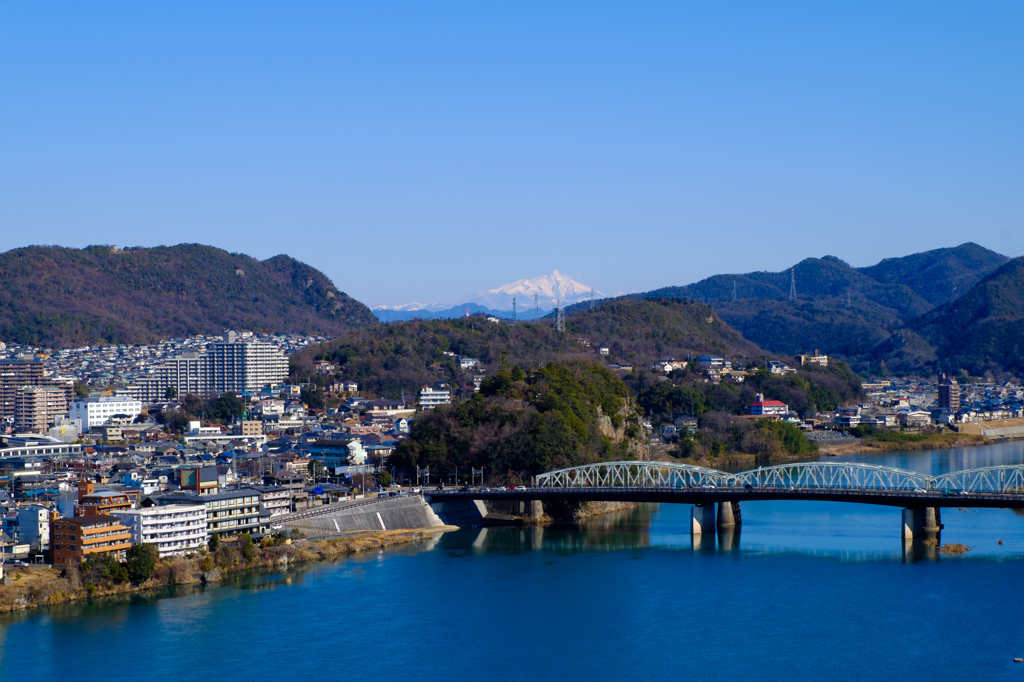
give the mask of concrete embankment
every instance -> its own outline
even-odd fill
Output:
[[[548,520],[571,520],[633,507],[630,503],[604,503],[596,502],[553,504],[548,508],[539,501],[486,501],[467,499],[453,499],[433,501],[430,496],[409,495],[379,499],[358,500],[290,515],[280,521],[285,527],[297,529],[312,537],[324,537],[360,531],[383,531],[439,528],[444,526],[461,528],[541,522]]]
[[[405,530],[437,528],[446,525],[419,494],[380,499],[370,499],[313,511],[303,518],[283,519],[283,525],[303,531],[308,535],[329,535],[357,531]]]

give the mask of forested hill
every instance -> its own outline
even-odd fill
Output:
[[[669,355],[680,359],[709,352],[742,361],[758,359],[764,353],[723,322],[709,306],[691,301],[622,298],[603,301],[592,309],[577,311],[566,319],[566,332],[557,332],[552,319],[514,324],[489,322],[481,316],[448,320],[419,320],[393,323],[352,331],[330,342],[305,349],[293,357],[293,371],[297,377],[311,374],[313,360],[326,359],[338,364],[337,377],[357,381],[367,394],[397,397],[404,391],[409,399],[421,388],[440,380],[466,384],[474,371],[461,371],[455,356],[478,358],[492,376],[503,364],[529,369],[556,360],[595,358],[598,346],[608,346],[611,353],[607,361],[647,364]]]
[[[978,376],[988,370],[1024,373],[1024,256],[1006,263],[961,297],[913,320],[874,350],[872,359],[884,363],[890,370],[911,372],[931,369],[956,373],[960,368]]]
[[[16,249],[0,254],[0,340],[56,347],[103,343],[148,343],[167,337],[220,332],[227,328],[267,332],[317,333],[335,335],[378,322],[367,307],[338,290],[325,274],[284,254],[263,261],[204,245],[184,244],[170,247],[114,249],[108,246],[91,246],[84,249],[38,246]]]
[[[867,350],[880,343],[911,320],[963,294],[1007,261],[1006,257],[972,243],[885,260],[874,266],[857,269],[832,256],[807,259],[782,272],[759,272],[734,275],[717,275],[691,285],[658,289],[640,295],[649,298],[687,298],[711,304],[722,318],[748,339],[772,352],[794,354],[816,350],[850,359],[862,357]],[[791,283],[795,283],[796,303],[789,300]]]

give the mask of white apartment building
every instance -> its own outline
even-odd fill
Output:
[[[165,399],[168,388],[174,388],[178,397],[191,393],[199,395],[218,394],[229,392],[257,391],[266,385],[284,382],[288,374],[288,361],[282,349],[274,344],[240,339],[232,332],[228,332],[226,341],[213,343],[203,353],[185,353],[164,361],[155,367],[152,374],[136,381],[135,396],[149,404]]]
[[[432,409],[437,406],[442,405],[446,405],[451,403],[451,394],[449,390],[445,389],[436,389],[425,387],[420,391],[419,404],[421,409]]]
[[[134,397],[119,395],[112,396],[100,396],[73,400],[69,410],[69,418],[73,420],[80,420],[84,431],[88,431],[108,424],[112,417],[122,415],[133,420],[141,414],[142,406],[141,401]]]
[[[257,391],[265,385],[284,381],[288,375],[288,362],[282,350],[277,345],[252,341],[237,342],[234,333],[228,333],[226,342],[213,343],[208,352],[210,360],[209,377],[212,391],[216,393],[250,391]]]
[[[119,511],[113,512],[132,533],[132,544],[151,544],[157,547],[160,557],[197,552],[207,545],[207,510],[204,504],[192,505],[169,505]]]
[[[154,368],[153,373],[136,381],[136,397],[147,403],[154,403],[165,399],[169,388],[173,388],[177,396],[183,396],[190,393],[200,395],[208,391],[208,360],[204,353],[184,353],[165,360]]]

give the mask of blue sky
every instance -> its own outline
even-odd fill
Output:
[[[42,242],[67,246],[205,243],[263,258],[284,252],[322,269],[342,289],[370,305],[441,300],[560,269],[603,291],[630,291],[691,282],[715,273],[781,269],[806,257],[834,254],[859,267],[887,257],[972,241],[1014,256],[1024,252],[1024,91],[1024,4],[1006,2],[609,3],[591,2],[243,3],[0,3],[0,250]]]

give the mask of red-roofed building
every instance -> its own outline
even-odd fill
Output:
[[[787,404],[776,400],[765,400],[763,394],[757,394],[757,401],[752,404],[750,414],[756,416],[780,416],[787,415],[789,411]]]

